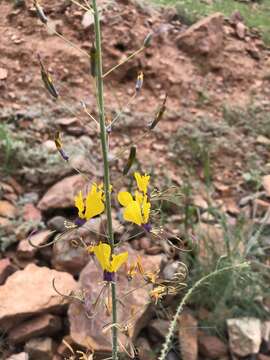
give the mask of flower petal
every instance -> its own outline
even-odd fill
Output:
[[[142,217],[140,205],[135,201],[133,201],[124,209],[123,216],[126,221],[129,221],[134,223],[138,225],[141,225],[143,222],[143,217]]]
[[[85,218],[88,220],[100,214],[104,211],[105,207],[103,202],[102,199],[102,193],[101,191],[97,191],[97,186],[93,185],[91,190],[88,193],[86,199],[86,205]]]
[[[103,243],[98,244],[100,245],[95,246],[92,248],[96,257],[102,268],[104,270],[110,271],[110,261],[111,249],[110,245]]]
[[[146,224],[148,223],[150,211],[151,206],[150,202],[147,201],[147,196],[144,196],[143,202],[142,205],[142,210],[144,222]]]
[[[117,197],[119,202],[122,206],[126,207],[133,201],[133,197],[132,196],[129,192],[123,191],[118,193],[118,197]]]
[[[121,266],[123,264],[127,261],[128,257],[128,252],[124,252],[117,255],[113,255],[113,258],[111,262],[111,272],[117,272],[117,271]]]
[[[75,203],[75,207],[77,207],[78,211],[78,216],[83,219],[85,217],[83,213],[84,213],[84,211],[85,207],[83,198],[82,193],[82,191],[80,191],[78,195],[74,198]]]
[[[144,174],[146,175],[141,175],[137,172],[135,172],[134,175],[135,178],[137,183],[138,189],[145,194],[146,194],[148,185],[148,183],[149,185],[150,175]]]

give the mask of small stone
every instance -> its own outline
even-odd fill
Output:
[[[16,271],[16,268],[13,266],[8,258],[5,258],[0,260],[0,285],[3,285],[6,280],[8,277],[9,276]]]
[[[0,200],[0,216],[6,217],[9,218],[15,218],[17,214],[17,210],[16,207],[7,201],[3,200]]]
[[[0,68],[0,80],[4,80],[7,79],[8,73],[7,69],[3,68]]]
[[[61,216],[55,216],[48,221],[47,226],[51,229],[56,231],[60,233],[64,232],[66,229],[65,223],[66,219],[65,217]]]
[[[40,210],[37,209],[33,204],[29,203],[25,205],[23,209],[23,219],[26,221],[35,221],[39,222],[41,219],[42,218]]]
[[[212,336],[201,333],[199,336],[199,348],[200,354],[207,358],[212,359],[219,359],[228,354],[228,349],[225,343],[221,341],[218,337],[214,336]]]
[[[61,317],[49,314],[45,314],[38,317],[28,320],[17,326],[9,332],[8,338],[9,342],[13,344],[17,344],[25,342],[34,337],[42,336],[46,335],[46,336],[54,334],[61,330],[62,325],[61,322]]]
[[[25,259],[29,259],[33,258],[38,250],[38,248],[34,247],[29,243],[28,239],[25,239],[20,241],[18,246],[17,249],[17,253],[19,257]],[[31,236],[31,241],[34,245],[39,246],[45,244],[48,240],[51,231],[47,230],[43,231],[41,231]]]
[[[197,360],[198,356],[198,324],[197,320],[193,317],[191,313],[185,310],[179,317],[179,342],[181,354],[181,358],[184,360]]]
[[[5,360],[27,360],[29,359],[29,355],[25,352],[20,352],[22,353],[13,354]]]
[[[53,356],[56,346],[52,339],[48,337],[44,337],[46,338],[36,338],[29,340],[26,344],[24,349],[28,354],[30,359],[47,360],[51,360]]]
[[[246,27],[242,22],[238,22],[237,21],[235,30],[237,35],[240,39],[244,39],[245,37],[246,31]]]
[[[86,11],[83,16],[82,22],[82,26],[85,30],[89,28],[90,26],[94,24],[94,16],[92,12],[92,11],[88,10],[90,11]]]
[[[263,176],[262,180],[262,184],[266,192],[267,196],[269,196],[270,198],[270,175],[265,175],[267,176]]]
[[[227,324],[229,339],[230,350],[235,354],[242,357],[247,356],[251,354],[257,354],[259,351],[261,343],[261,323],[259,319],[255,318],[240,318],[238,319],[228,319]]]
[[[9,276],[4,285],[0,286],[0,328],[4,330],[10,329],[17,324],[30,317],[47,311],[55,311],[60,310],[67,305],[68,299],[57,294],[53,288],[52,283],[53,279],[55,279],[55,285],[61,294],[68,294],[77,287],[77,283],[70,274],[64,272],[60,272],[44,267],[39,267],[34,264],[30,264],[20,271],[17,271],[13,274]]]

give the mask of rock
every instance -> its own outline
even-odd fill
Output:
[[[145,250],[150,248],[151,246],[151,240],[147,237],[143,237],[139,240],[140,244],[140,248]]]
[[[158,319],[155,319],[151,320],[147,327],[149,335],[150,340],[155,343],[156,342],[163,341],[165,338],[169,328],[170,323],[169,320],[165,320],[157,318]]]
[[[215,336],[212,336],[201,333],[199,336],[199,350],[200,354],[209,359],[219,359],[227,355],[228,353],[228,348],[225,343]]]
[[[38,250],[38,249],[34,247],[29,243],[28,239],[25,239],[20,241],[18,246],[17,249],[17,256],[23,259],[29,259],[33,258]],[[52,231],[46,230],[38,232],[38,233],[31,236],[31,241],[34,245],[39,246],[40,246],[44,244],[48,241],[48,239],[51,232]]]
[[[52,261],[53,267],[57,270],[66,271],[76,276],[83,268],[89,260],[89,255],[85,249],[80,246],[74,246],[73,242],[76,241],[80,244],[79,236],[74,233],[63,235],[62,240],[56,242],[53,247],[53,256]]]
[[[86,315],[86,308],[89,315],[95,311],[91,305],[95,302],[103,286],[102,282],[103,274],[100,268],[95,262],[91,261],[81,272],[79,282],[86,295],[86,305],[84,306],[80,303],[76,302],[72,303],[69,308],[68,314],[70,325],[70,334],[73,340],[78,344],[82,346],[92,346],[94,351],[110,352],[111,348],[111,342],[110,331],[104,332],[104,324],[110,324],[111,317],[106,310],[104,303],[107,299],[104,294],[100,305],[96,310],[95,316],[90,317]],[[149,285],[142,287],[142,281],[141,276],[137,276],[129,283],[126,276],[125,266],[122,266],[117,274],[117,288],[118,296],[123,302],[123,306],[119,306],[118,311],[118,323],[124,325],[131,321],[130,336],[134,340],[142,328],[146,326],[151,317],[149,303],[149,290],[153,287]],[[142,263],[146,271],[154,271],[159,268],[162,256],[148,256],[142,255]],[[133,262],[137,259],[138,253],[129,247],[126,246],[118,249],[119,252],[125,251],[129,251],[129,264]],[[119,338],[122,344],[126,344],[127,339],[123,332],[119,331]],[[130,292],[124,299],[122,294],[126,294],[129,290],[139,288],[134,292]]]
[[[262,324],[262,329],[261,327],[262,335],[262,342],[261,347],[260,349],[262,353],[266,353],[266,354],[270,352],[270,321],[264,321]]]
[[[14,354],[7,358],[6,360],[28,360],[29,358],[28,354],[26,352],[22,352],[20,353]]]
[[[7,201],[3,200],[0,200],[0,216],[6,217],[8,218],[12,218],[12,219],[16,217],[17,213],[17,211],[16,207]]]
[[[82,175],[75,175],[65,178],[51,187],[45,194],[39,202],[38,207],[41,211],[45,211],[51,209],[73,207],[74,205],[74,197],[78,191],[82,189],[86,182]]]
[[[262,184],[266,192],[267,196],[269,196],[270,198],[270,175],[265,175],[267,176],[263,176],[262,180]]]
[[[139,357],[137,357],[141,360],[155,360],[156,358],[156,354],[153,349],[150,345],[146,338],[140,337],[142,338],[138,338],[136,345],[137,348],[139,353]]]
[[[63,233],[66,229],[65,223],[66,219],[65,217],[61,216],[55,216],[48,221],[47,226],[51,229],[61,233],[62,231]]]
[[[0,70],[0,80],[5,80],[7,78],[8,74],[8,73],[7,69],[1,67]]]
[[[179,342],[181,354],[181,358],[184,360],[197,360],[198,356],[198,323],[196,319],[192,316],[190,312],[184,311],[179,318]]]
[[[252,354],[256,354],[259,352],[261,341],[261,323],[259,319],[253,318],[241,318],[237,319],[228,319],[227,324],[229,339],[230,350],[235,354],[242,357]]]
[[[94,24],[94,17],[92,11],[88,10],[90,11],[86,11],[83,16],[82,22],[82,26],[85,30],[89,28],[90,26]]]
[[[223,231],[221,227],[214,225],[204,223],[200,223],[196,228],[196,233],[199,239],[198,246],[199,255],[198,256],[201,262],[205,264],[210,263],[212,254],[215,253],[221,256],[226,253]],[[211,248],[211,251],[208,249]]]
[[[35,221],[39,222],[41,219],[42,218],[40,210],[37,209],[33,204],[29,203],[30,204],[26,204],[23,209],[23,219],[26,221]]]
[[[28,353],[29,357],[29,360],[36,360],[34,359],[43,360],[51,360],[53,356],[56,346],[52,339],[48,337],[44,337],[46,338],[35,338],[28,341],[25,346],[24,350]]]
[[[169,281],[173,280],[174,277],[178,270],[180,270],[181,265],[182,264],[177,261],[172,261],[174,262],[167,263],[163,270],[162,271],[162,278],[166,279],[164,280],[169,280]]]
[[[6,330],[10,329],[18,323],[29,317],[36,315],[42,312],[54,311],[58,311],[65,307],[68,302],[67,298],[64,298],[57,294],[53,288],[52,283],[53,279],[55,279],[56,286],[60,293],[68,294],[77,287],[77,283],[70,274],[53,270],[45,267],[39,267],[34,264],[29,264],[24,270],[18,271],[11,275],[7,280],[5,284],[0,287],[0,328]]]
[[[9,332],[8,339],[10,343],[15,344],[23,343],[34,337],[42,336],[46,335],[47,336],[55,334],[60,331],[62,326],[61,317],[49,314],[44,314],[37,317],[26,321],[17,326]]]
[[[270,356],[269,356],[262,354],[258,354],[257,359],[260,360],[270,360]]]
[[[184,32],[177,37],[176,41],[179,48],[191,54],[204,55],[210,56],[215,55],[223,48],[223,15],[220,13],[215,13],[201,20],[190,27]]]
[[[4,283],[9,276],[16,271],[16,268],[13,266],[8,258],[5,258],[0,260],[0,285],[4,284]]]
[[[235,30],[237,35],[240,39],[244,39],[245,38],[246,30],[246,26],[241,22],[237,22],[236,25]]]

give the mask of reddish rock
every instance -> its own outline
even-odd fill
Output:
[[[45,267],[39,267],[34,264],[29,264],[24,270],[18,271],[11,275],[7,280],[5,284],[0,287],[0,328],[6,330],[10,329],[25,319],[43,312],[60,311],[68,302],[67,298],[59,296],[53,288],[52,283],[54,278],[56,286],[60,293],[68,294],[77,287],[77,283],[70,274],[53,270]]]
[[[8,219],[4,217],[0,217],[0,226],[3,230],[4,227],[5,229],[10,228],[10,227],[12,224],[12,222]]]
[[[40,210],[37,209],[33,204],[29,203],[30,204],[26,204],[23,209],[23,219],[26,221],[40,221],[42,217],[41,214]]]
[[[23,239],[25,240],[21,240],[17,248],[17,256],[23,259],[29,259],[33,258],[38,250],[38,248],[34,247],[29,243],[28,239]],[[45,231],[41,231],[31,237],[31,241],[34,245],[39,246],[40,246],[46,243],[51,232],[52,231],[46,230]]]
[[[34,337],[42,336],[46,335],[47,336],[55,334],[61,330],[61,318],[57,316],[49,314],[45,314],[26,321],[17,326],[9,332],[8,338],[9,342],[13,344],[17,344],[25,342],[30,339]]]
[[[201,20],[190,27],[183,33],[178,36],[176,40],[179,48],[187,52],[192,54],[205,55],[216,55],[223,47],[223,15],[220,13],[215,13]]]
[[[154,350],[146,339],[141,337],[137,340],[136,345],[137,348],[139,353],[139,359],[142,360],[155,360],[156,358],[156,354]]]
[[[13,266],[8,258],[5,258],[0,260],[0,285],[4,284],[4,283],[8,277],[10,275],[16,271],[16,268]]]
[[[179,318],[179,336],[178,336],[181,354],[181,358],[184,360],[197,360],[198,356],[198,323],[196,319],[192,316],[190,312],[184,311]]]
[[[70,305],[68,313],[70,325],[70,334],[73,340],[78,344],[86,347],[91,345],[95,351],[111,352],[111,338],[110,331],[104,332],[104,324],[109,324],[111,320],[111,316],[107,312],[104,304],[107,300],[107,295],[103,295],[100,305],[95,311],[93,318],[86,315],[86,309],[89,315],[94,312],[92,304],[95,302],[104,284],[102,282],[103,274],[100,268],[94,261],[90,261],[80,274],[80,284],[86,295],[86,304],[84,307],[81,303],[75,302]],[[141,276],[137,276],[129,283],[127,279],[124,265],[117,273],[117,291],[119,299],[123,300],[123,306],[119,306],[118,311],[118,323],[125,324],[132,318],[132,326],[130,329],[130,336],[134,339],[142,328],[146,326],[152,315],[147,311],[149,302],[149,292],[152,287],[151,285],[142,287],[143,282]],[[159,268],[162,256],[146,256],[142,255],[142,262],[146,270],[153,271]],[[137,259],[138,253],[129,247],[122,247],[119,252],[127,250],[129,253],[129,263],[133,262]],[[126,344],[128,340],[123,332],[119,332],[119,337],[122,344]],[[135,292],[131,292],[123,298],[124,294],[134,288],[138,288]]]
[[[12,218],[12,219],[16,217],[17,213],[17,211],[16,207],[9,202],[4,200],[0,200],[0,216],[2,216],[8,218]]]
[[[258,355],[257,359],[260,360],[270,360],[270,356],[268,355],[262,354],[258,354]]]
[[[80,240],[76,238],[80,236],[71,233],[71,234],[64,235],[62,240],[55,243],[53,247],[53,256],[52,261],[53,267],[57,270],[66,271],[74,275],[76,275],[82,270],[89,260],[89,255],[85,249],[81,247],[77,247],[71,242],[77,239],[78,243]]]
[[[49,209],[62,208],[70,207],[74,206],[74,197],[78,191],[82,189],[86,183],[84,178],[80,175],[75,175],[66,178],[62,180],[54,185],[47,191],[38,204],[38,210],[45,211]]]
[[[228,354],[228,346],[217,337],[216,336],[212,336],[201,333],[200,335],[199,333],[199,351],[201,354],[207,358],[212,359],[219,359]]]

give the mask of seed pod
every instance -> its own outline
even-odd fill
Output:
[[[162,104],[161,107],[159,107],[157,111],[154,119],[148,126],[149,129],[152,130],[153,130],[162,118],[165,111],[166,110],[166,106],[167,94],[166,94]]]
[[[90,69],[92,77],[96,78],[96,62],[97,54],[96,49],[94,44],[93,44],[90,51]]]
[[[140,71],[137,77],[136,85],[135,89],[136,87],[136,92],[138,93],[141,89],[143,85],[143,81],[144,77],[142,70],[141,73]]]
[[[49,93],[55,98],[58,98],[59,95],[57,89],[56,89],[50,76],[46,70],[43,64],[39,55],[38,54],[38,59],[40,63],[41,69],[41,76],[44,84]]]
[[[55,135],[55,138],[54,139],[56,147],[60,154],[62,158],[66,161],[70,160],[69,159],[69,156],[65,153],[62,147],[62,143],[60,135],[60,133],[58,130]]]
[[[127,175],[128,172],[133,164],[136,157],[136,146],[131,146],[128,160],[126,165],[123,170],[123,175]]]
[[[143,44],[144,47],[146,48],[150,46],[151,44],[153,34],[151,31],[145,38]]]
[[[39,4],[37,0],[34,0],[34,6],[36,10],[38,18],[40,19],[42,23],[47,24],[48,20],[48,19],[45,14],[42,7]]]

